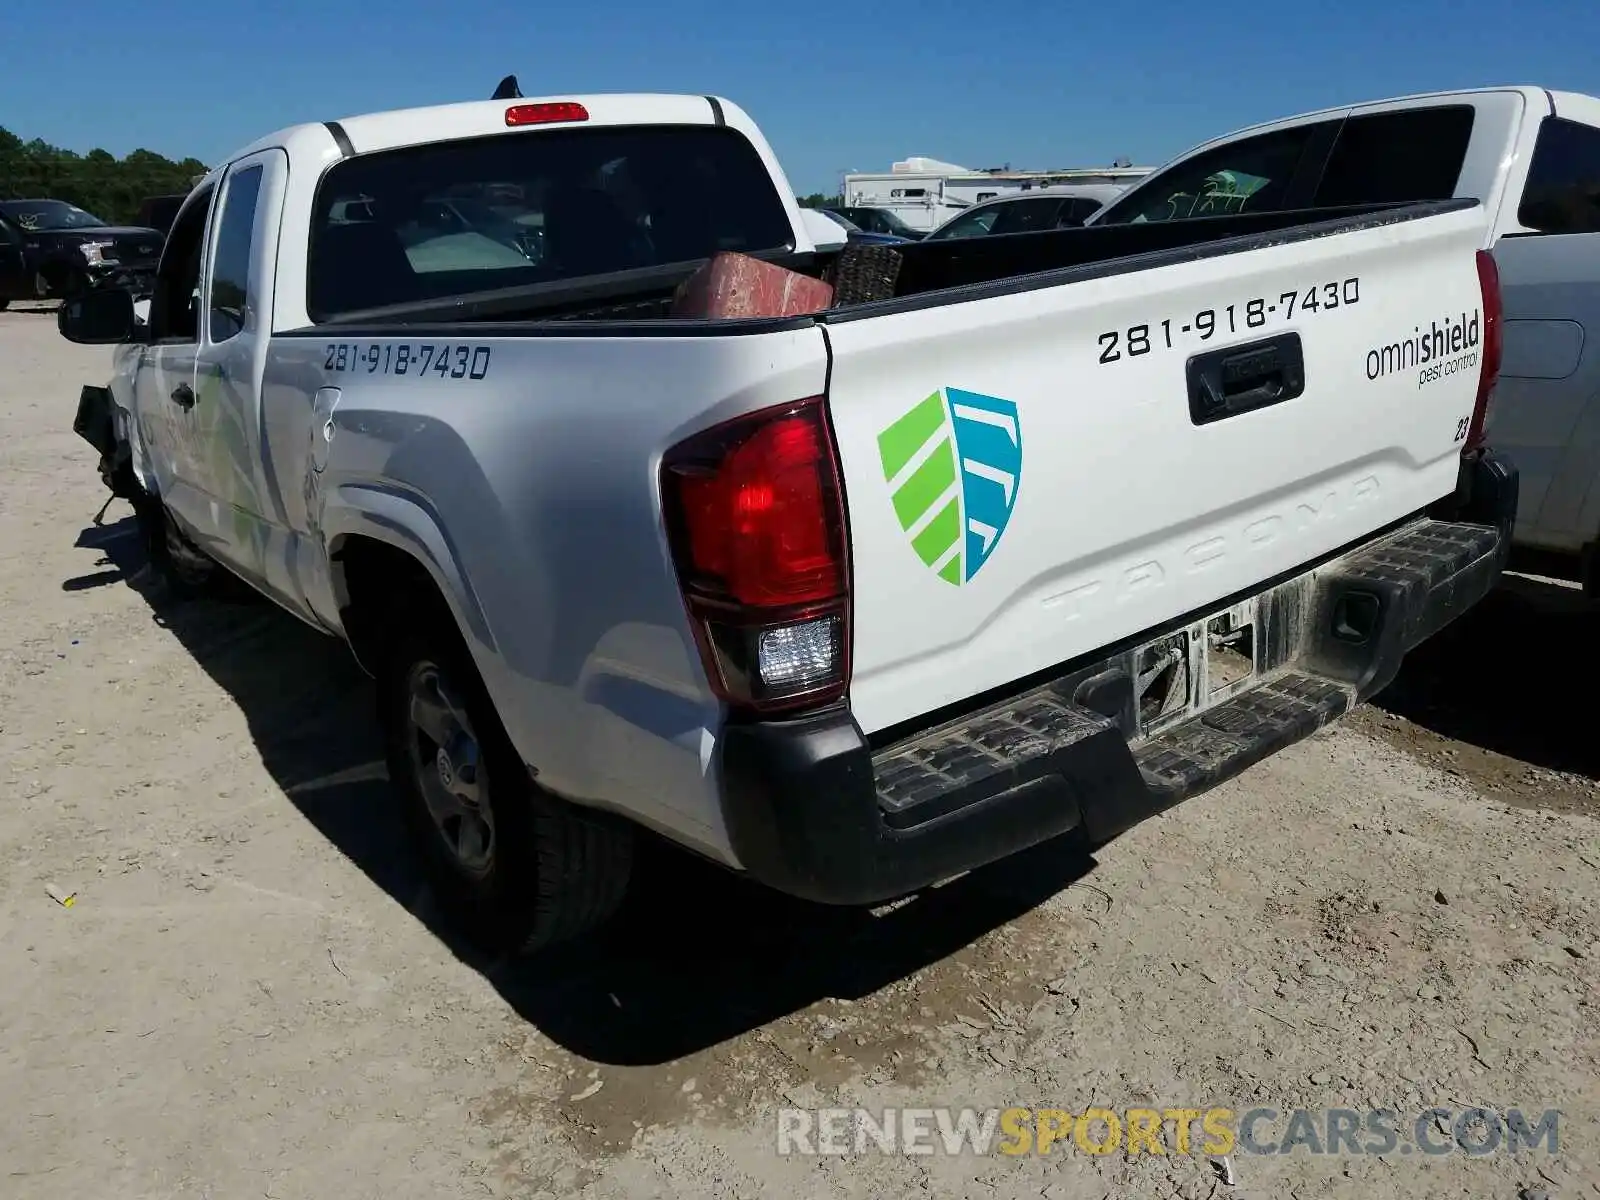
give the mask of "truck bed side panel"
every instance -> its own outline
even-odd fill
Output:
[[[456,330],[334,329],[274,338],[265,401],[266,452],[288,522],[287,539],[314,612],[338,615],[340,580],[314,571],[348,534],[372,536],[422,557],[445,591],[513,743],[547,788],[580,801],[618,807],[720,857],[726,854],[712,755],[721,726],[720,705],[708,688],[665,543],[656,472],[663,451],[688,434],[746,411],[823,393],[827,363],[821,332],[808,325],[746,336],[461,336]],[[332,444],[317,444],[331,412]]]
[[[973,300],[831,324],[831,403],[848,493],[855,579],[853,712],[871,733],[1104,647],[1248,588],[1355,541],[1451,492],[1478,379],[1474,338],[1481,338],[1480,290],[1474,260],[1485,216],[1475,207],[1328,235],[1275,235],[1242,252],[1082,279],[1069,286],[1026,286]],[[1304,366],[1303,395],[1197,426],[1185,368],[1192,356],[1298,334]]]

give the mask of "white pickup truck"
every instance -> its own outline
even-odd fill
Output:
[[[193,587],[224,569],[351,648],[376,679],[392,784],[410,813],[441,898],[473,938],[500,948],[533,949],[589,929],[621,899],[642,828],[799,897],[851,905],[893,899],[1060,834],[1097,844],[1309,734],[1385,685],[1408,650],[1485,594],[1501,572],[1517,480],[1483,444],[1480,419],[1496,371],[1500,302],[1479,203],[1454,201],[1038,233],[844,252],[892,256],[893,293],[797,317],[673,318],[673,292],[717,251],[741,252],[813,276],[826,270],[769,145],[738,105],[705,96],[599,96],[467,103],[293,127],[248,146],[206,177],[175,218],[145,326],[124,294],[89,293],[61,309],[65,337],[118,347],[110,386],[83,388],[77,421],[114,493],[133,501],[160,567]],[[1421,344],[1447,369],[1420,386],[1396,348]]]
[[[1514,537],[1518,546],[1565,556],[1591,595],[1600,594],[1600,315],[1600,98],[1524,85],[1416,95],[1315,112],[1244,129],[1195,147],[1148,177],[1093,217],[1092,224],[1143,222],[1224,212],[1258,212],[1454,198],[1479,199],[1487,211],[1480,248],[1492,251],[1501,277],[1505,308],[1503,358],[1486,431],[1496,447],[1518,465],[1521,495]]]

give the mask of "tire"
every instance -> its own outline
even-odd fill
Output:
[[[57,262],[36,274],[35,289],[40,300],[57,299],[66,300],[88,289],[88,275],[83,269],[70,264],[61,264]]]
[[[147,559],[174,595],[182,599],[233,594],[230,574],[212,560],[178,529],[163,504],[158,499],[141,493],[132,503]]]
[[[495,954],[527,954],[574,939],[604,923],[624,900],[633,864],[633,829],[622,821],[568,804],[538,786],[508,738],[450,613],[437,603],[394,610],[387,625],[391,650],[377,672],[378,703],[389,775],[441,909],[467,940]],[[424,718],[414,717],[419,696]]]
[[[7,310],[11,302],[9,299],[4,298],[0,298],[0,312],[3,312]]]

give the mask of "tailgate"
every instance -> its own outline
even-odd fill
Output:
[[[1155,255],[1075,271],[1068,282],[1040,288],[1037,279],[993,285],[977,298],[828,323],[832,362],[829,396],[848,496],[854,579],[853,713],[869,734],[1075,658],[1239,593],[1370,534],[1452,492],[1477,388],[1482,315],[1475,251],[1483,239],[1483,210],[1471,208],[1330,233],[1288,231],[1183,262]]]

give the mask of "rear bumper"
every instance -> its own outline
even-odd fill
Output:
[[[1305,737],[1388,685],[1406,653],[1481,599],[1494,585],[1507,559],[1518,494],[1515,467],[1487,451],[1463,466],[1461,487],[1431,514],[1265,591],[1260,600],[1264,637],[1256,643],[1262,681],[1139,743],[1131,744],[1131,648],[874,751],[845,706],[793,720],[729,726],[722,739],[723,810],[733,849],[749,876],[785,892],[823,903],[870,904],[897,897],[1075,829],[1096,845]]]

